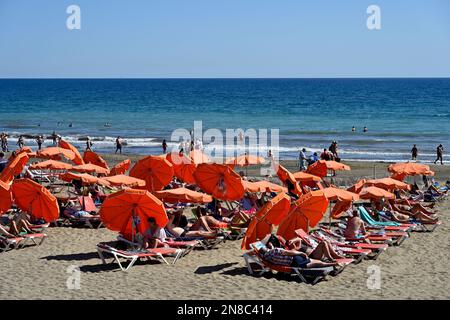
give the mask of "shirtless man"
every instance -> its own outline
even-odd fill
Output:
[[[364,224],[364,223],[360,217],[359,218],[359,213],[357,209],[352,210],[352,217],[349,218],[347,222],[347,226],[344,232],[344,236],[348,238],[361,238],[366,234],[366,230]]]

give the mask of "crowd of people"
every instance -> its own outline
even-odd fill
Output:
[[[308,166],[320,160],[330,161],[331,160],[335,161],[340,162],[340,158],[338,155],[338,145],[337,141],[333,141],[327,150],[325,147],[319,157],[318,152],[314,152],[308,156],[306,148],[302,148],[299,153],[299,167],[300,171],[306,170]]]

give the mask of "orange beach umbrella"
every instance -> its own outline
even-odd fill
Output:
[[[336,219],[340,217],[341,215],[352,207],[352,201],[342,200],[338,200],[334,206],[331,212],[331,217]]]
[[[374,186],[387,190],[401,189],[402,190],[408,190],[411,188],[408,184],[398,180],[388,177],[387,178],[368,180],[367,180],[365,184],[369,186]]]
[[[334,201],[338,200],[343,201],[356,201],[359,199],[359,195],[348,191],[333,187],[329,187],[322,190],[321,190],[327,198],[330,201]]]
[[[113,175],[115,176],[102,177],[101,179],[106,181],[110,183],[111,186],[125,186],[133,188],[134,187],[144,187],[146,183],[144,180],[132,177],[125,175]]]
[[[133,167],[130,171],[130,176],[141,179],[146,181],[145,189],[149,191],[157,191],[161,190],[170,183],[174,174],[173,165],[164,158],[157,156],[148,156],[138,161]]]
[[[91,163],[81,165],[73,166],[72,170],[77,172],[88,173],[94,173],[107,175],[109,172],[109,170],[105,168]]]
[[[61,156],[71,161],[73,161],[76,157],[75,153],[73,151],[66,149],[58,147],[49,147],[44,149],[43,149],[36,152],[36,156],[40,158],[45,158],[50,159],[57,160],[61,159]]]
[[[41,218],[48,222],[52,222],[59,218],[59,208],[57,200],[46,188],[35,182],[29,179],[20,179],[15,181],[12,186],[12,192],[14,197],[14,201],[21,210],[27,212],[36,218]]]
[[[129,159],[127,159],[123,161],[114,166],[110,171],[110,176],[118,175],[122,175],[126,173],[130,167],[131,165],[131,160]]]
[[[77,180],[81,181],[83,185],[92,185],[96,184],[104,186],[110,186],[109,182],[101,178],[96,177],[89,174],[84,173],[82,174],[76,174],[71,172],[67,172],[59,176],[61,180],[68,182],[72,182],[73,180]]]
[[[59,147],[69,150],[73,152],[75,156],[73,160],[72,160],[76,165],[80,165],[84,164],[84,161],[80,153],[77,148],[68,142],[62,139],[59,142]]]
[[[350,166],[335,161],[331,161],[319,160],[307,168],[306,172],[323,178],[327,176],[328,170],[336,171],[343,170],[347,171],[351,170]]]
[[[153,192],[156,197],[164,202],[171,203],[208,203],[213,201],[212,196],[204,193],[198,192],[185,188],[177,188],[175,189],[165,190]]]
[[[174,152],[175,153],[170,153],[166,155],[166,159],[172,164],[174,171],[174,175],[179,179],[187,183],[191,184],[195,183],[194,173],[197,166],[192,159],[186,156],[182,153],[178,153]]]
[[[307,173],[302,171],[298,171],[300,172],[293,173],[294,178],[298,181],[305,182],[321,182],[322,180],[321,178],[312,174]]]
[[[108,196],[105,200],[101,208],[99,213],[102,221],[108,229],[121,232],[123,234],[132,234],[133,236],[138,232],[142,234],[147,230],[149,226],[147,220],[150,216],[156,220],[157,225],[162,228],[166,226],[168,219],[163,203],[153,195],[146,190],[125,189]]]
[[[284,187],[274,183],[269,182],[264,180],[253,182],[243,180],[243,184],[245,189],[245,191],[252,192],[275,192],[277,193],[282,192],[286,193],[288,190]]]
[[[55,170],[68,170],[72,169],[72,165],[67,163],[62,162],[53,160],[47,160],[31,165],[30,168],[32,170],[40,169]]]
[[[0,174],[0,180],[8,184],[12,182],[15,176],[20,174],[23,170],[25,166],[29,159],[28,155],[25,153],[20,153],[14,158],[10,161],[8,163],[1,173]]]
[[[0,214],[2,214],[11,208],[12,204],[12,196],[11,189],[10,185],[0,180]]]
[[[362,189],[364,186],[366,182],[366,179],[362,179],[360,180],[352,186],[347,189],[347,191],[359,194]]]
[[[290,197],[282,192],[266,203],[255,215],[251,221],[247,230],[241,246],[242,250],[250,248],[250,244],[262,239],[268,234],[272,233],[272,227],[278,225],[284,218],[289,211],[290,205]]]
[[[394,199],[395,195],[394,194],[380,188],[374,186],[363,188],[359,195],[361,199],[368,199],[379,200],[383,198],[388,199]]]
[[[284,185],[288,187],[289,190],[289,185],[293,186],[293,189],[288,191],[290,191],[297,195],[302,195],[302,192],[294,176],[291,172],[281,165],[278,165],[277,174],[277,175]]]
[[[266,161],[263,157],[245,154],[237,157],[233,157],[229,158],[225,161],[225,164],[233,165],[238,166],[245,167],[245,166],[262,164]]]
[[[109,170],[109,167],[106,161],[100,156],[96,153],[92,151],[88,150],[84,151],[83,160],[86,163],[91,163],[98,166],[102,167]]]
[[[388,167],[388,171],[394,174],[399,175],[409,176],[420,175],[433,176],[434,172],[432,171],[428,165],[419,164],[417,163],[407,162],[405,163],[397,163],[393,164]]]
[[[33,152],[31,148],[29,147],[24,147],[21,149],[17,149],[9,155],[8,161],[10,161],[16,157],[20,154],[24,153],[31,157],[30,154],[33,154]]]
[[[243,196],[245,192],[243,183],[241,177],[228,166],[219,164],[208,164],[204,163],[199,165],[194,173],[194,177],[197,185],[205,192],[212,195],[215,198],[227,201],[240,200]]]
[[[301,196],[297,201],[292,204],[290,212],[285,219],[281,222],[277,232],[277,234],[286,239],[291,239],[295,237],[295,230],[301,228],[307,232],[309,228],[316,226],[323,217],[327,209],[329,203],[324,193],[320,190],[316,191],[313,191]]]

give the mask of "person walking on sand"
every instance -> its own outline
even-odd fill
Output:
[[[6,133],[2,133],[0,138],[1,140],[1,146],[2,152],[8,152],[8,148],[7,135]]]
[[[20,150],[21,149],[24,147],[24,140],[22,135],[21,135],[18,140],[17,144]]]
[[[299,153],[299,167],[300,171],[306,170],[306,162],[307,158],[306,155],[306,150],[304,147]]]
[[[167,151],[167,143],[165,139],[164,139],[162,143],[162,147],[164,155]]]
[[[436,150],[437,154],[437,158],[434,162],[435,165],[438,162],[436,161],[440,161],[441,165],[443,165],[443,153],[444,149],[442,144],[440,144],[437,148]]]
[[[418,149],[416,145],[417,144],[414,144],[412,150],[411,148],[412,160],[417,160],[418,153]]]
[[[330,144],[329,150],[333,158],[334,159],[338,158],[337,149],[337,141],[332,141],[331,146]]]
[[[53,143],[53,146],[56,147],[57,145],[57,138],[58,136],[54,130],[52,134],[53,135],[51,135]]]
[[[93,143],[91,141],[89,137],[87,137],[86,144],[86,151],[92,151],[92,147]]]
[[[43,136],[38,136],[36,139],[37,144],[38,146],[38,150],[41,150],[43,141],[44,141],[43,138]]]
[[[119,150],[120,154],[122,154],[122,141],[120,136],[119,135],[116,139],[116,149],[115,153],[116,155]]]

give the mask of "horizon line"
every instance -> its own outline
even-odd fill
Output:
[[[287,80],[289,79],[296,80],[333,79],[404,79],[450,79],[450,76],[415,76],[411,77],[399,76],[373,76],[362,77],[358,76],[354,77],[350,76],[338,77],[0,77],[0,80],[228,80],[253,80]]]

